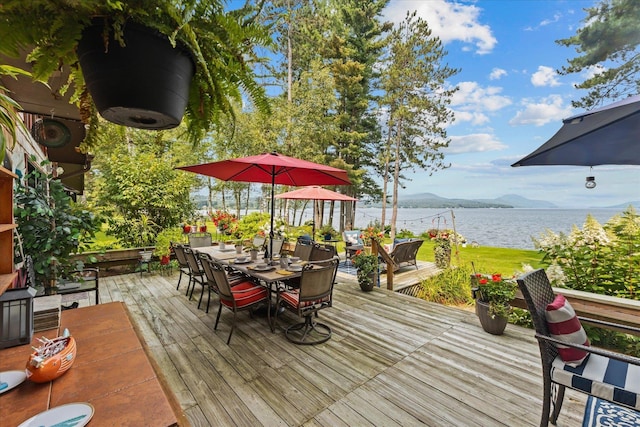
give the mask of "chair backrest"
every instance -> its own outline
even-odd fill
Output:
[[[184,252],[187,262],[188,266],[192,273],[198,274],[202,274],[203,272],[201,265],[197,260],[195,252],[189,247],[185,247]]]
[[[544,269],[538,269],[525,274],[517,278],[517,283],[522,293],[532,318],[536,332],[545,335],[549,335],[545,314],[547,305],[553,301],[555,297],[553,290]]]
[[[309,261],[320,261],[329,260],[333,258],[336,254],[335,248],[331,245],[324,245],[316,243],[312,246],[312,248],[310,256]]]
[[[263,236],[255,235],[252,242],[252,246],[258,248],[256,247],[264,248],[265,242],[266,242],[266,238]]]
[[[313,245],[311,244],[305,244],[298,241],[298,242],[295,247],[293,254],[294,257],[298,257],[303,261],[309,261],[312,253]]]
[[[189,244],[191,248],[203,247],[212,246],[212,237],[211,233],[205,232],[203,233],[192,233],[188,235]]]
[[[182,268],[189,268],[189,266],[185,253],[185,248],[187,248],[187,246],[180,244],[176,244],[172,247],[174,248],[174,252],[176,256],[176,259],[181,269]]]
[[[343,232],[343,239],[346,245],[363,245],[363,242],[360,236],[361,236],[361,230],[346,230],[344,231]]]
[[[329,298],[328,305],[331,305],[331,298],[334,281],[337,271],[339,261],[335,258],[322,265],[314,264],[309,264],[305,265],[302,271],[300,279],[299,299],[301,307],[308,301],[314,301]]]
[[[416,259],[417,253],[423,242],[422,240],[410,240],[412,241],[402,242],[395,245],[393,250],[390,255],[397,262],[403,262]]]
[[[210,261],[213,261],[212,257],[206,253],[199,253],[198,256],[200,263],[205,274],[206,279],[209,286],[217,292],[218,292],[218,288],[213,271],[211,266]]]
[[[220,297],[226,299],[230,301],[235,301],[228,279],[227,273],[225,267],[221,264],[213,260],[207,260],[206,262],[210,268],[216,284]]]
[[[266,245],[266,250],[268,254],[271,249],[272,246],[273,249],[273,255],[277,255],[281,253],[284,242],[284,239],[275,239],[275,238]]]

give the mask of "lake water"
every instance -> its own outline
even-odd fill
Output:
[[[539,237],[547,228],[557,233],[561,232],[568,233],[574,224],[581,228],[589,213],[603,225],[613,216],[621,213],[624,209],[464,209],[426,209],[410,208],[398,210],[397,228],[409,230],[418,235],[430,228],[453,228],[452,211],[455,217],[455,228],[469,243],[475,241],[484,246],[504,247],[526,249],[535,249],[531,237]],[[356,207],[356,215],[355,228],[363,228],[380,217],[381,208],[370,208]],[[387,216],[387,223],[392,214],[389,209]]]

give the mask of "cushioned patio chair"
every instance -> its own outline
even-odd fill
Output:
[[[267,304],[267,310],[268,322],[272,332],[274,331],[270,316],[271,310],[271,300],[269,290],[265,287],[248,279],[235,282],[230,282],[225,267],[221,264],[212,260],[202,261],[208,263],[214,276],[219,295],[219,306],[214,329],[216,331],[219,322],[223,306],[233,312],[233,318],[227,342],[229,345],[235,327],[237,312],[243,310],[249,310],[251,315],[254,308],[265,303]]]
[[[586,322],[602,328],[640,333],[640,329],[623,325],[582,317],[577,317],[570,305],[561,294],[555,295],[544,269],[539,269],[518,277],[517,282],[531,315],[535,328],[542,361],[543,383],[543,405],[540,425],[546,427],[549,421],[555,425],[562,406],[566,387],[629,408],[640,410],[640,359],[622,354],[590,346],[580,322]]]
[[[292,257],[298,257],[301,261],[310,261],[311,254],[313,247],[313,243],[302,243],[301,241],[297,241]]]
[[[191,282],[189,265],[185,254],[184,250],[187,246],[180,244],[172,244],[173,249],[178,263],[180,273],[178,283],[176,289],[178,291],[181,281],[183,275],[189,276],[189,282]],[[187,293],[188,293],[189,286],[188,284]]]
[[[353,256],[358,251],[364,249],[364,243],[361,238],[361,230],[347,230],[343,232],[343,239],[345,243],[345,260],[351,260]]]
[[[385,265],[391,265],[394,272],[405,266],[409,266],[413,265],[418,270],[417,261],[417,254],[424,240],[419,239],[410,239],[412,240],[401,241],[395,244],[391,252],[387,253],[382,245],[378,245],[378,253],[381,260]]]
[[[274,325],[277,325],[278,311],[280,306],[291,311],[304,318],[304,322],[293,324],[285,329],[285,335],[288,340],[297,344],[311,345],[323,343],[330,339],[332,332],[329,326],[314,320],[314,314],[317,318],[318,311],[332,306],[332,293],[338,266],[338,259],[334,258],[320,264],[309,263],[304,266],[301,275],[299,288],[288,290],[279,290],[277,298]]]

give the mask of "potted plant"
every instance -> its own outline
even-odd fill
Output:
[[[159,233],[156,237],[155,244],[155,248],[153,254],[159,258],[162,265],[165,265],[169,263],[172,250],[171,246],[173,242],[178,242],[182,239],[182,235],[183,231],[179,228],[167,228]]]
[[[323,238],[325,241],[329,241],[334,239],[338,234],[334,227],[330,224],[324,224],[319,230],[319,234],[324,237]]]
[[[256,57],[256,47],[270,44],[268,29],[255,18],[261,9],[243,7],[237,10],[227,10],[221,0],[151,2],[144,0],[105,1],[89,0],[62,3],[53,0],[33,2],[6,2],[0,11],[0,53],[15,57],[26,50],[26,61],[33,65],[32,73],[35,80],[46,82],[61,69],[70,70],[69,82],[73,92],[71,99],[79,104],[83,120],[90,125],[85,143],[89,145],[96,141],[97,111],[102,108],[96,98],[102,95],[115,95],[89,82],[91,76],[106,81],[115,76],[116,87],[111,91],[126,95],[135,92],[134,103],[128,106],[122,104],[112,111],[108,106],[101,114],[108,118],[112,113],[124,114],[130,109],[125,123],[118,119],[114,122],[135,127],[157,129],[177,126],[186,110],[188,130],[192,141],[197,142],[218,122],[221,114],[232,115],[232,101],[241,99],[240,87],[249,95],[259,110],[269,111],[268,101],[263,88],[256,83],[250,59]],[[160,107],[178,112],[164,112],[148,104],[162,92],[176,91],[181,79],[185,81],[179,101],[159,99]],[[162,72],[169,60],[153,56],[162,51],[181,63],[177,71]],[[103,60],[113,54],[124,60],[124,65],[91,65],[89,61],[96,59]],[[138,60],[152,68],[139,71],[134,69]],[[162,84],[156,80],[162,74],[174,80]],[[150,47],[153,38],[160,40],[160,47]],[[148,87],[151,93],[142,95],[137,91]],[[139,35],[147,38],[139,43],[133,39]],[[90,40],[97,41],[94,48]]]
[[[379,263],[377,255],[368,254],[360,249],[353,257],[353,263],[357,270],[358,283],[363,291],[371,291],[375,284],[377,278]]]
[[[476,312],[485,331],[495,335],[501,335],[505,330],[508,320],[508,316],[511,310],[511,302],[515,296],[517,285],[513,280],[503,279],[501,274],[495,273],[491,275],[475,274],[471,276],[473,297],[476,302]]]

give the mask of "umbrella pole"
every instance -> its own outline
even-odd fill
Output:
[[[270,231],[269,256],[270,264],[272,264],[273,258],[273,247],[274,229],[273,231],[274,225],[274,219],[275,209],[274,205],[275,197],[274,191],[275,183],[275,168],[272,168],[272,172],[271,195],[271,222]]]

